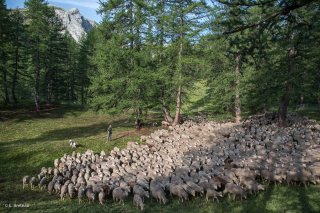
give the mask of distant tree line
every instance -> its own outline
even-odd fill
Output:
[[[37,110],[41,101],[47,103],[69,101],[86,105],[96,110],[103,110],[114,114],[129,110],[134,113],[137,120],[150,110],[162,112],[165,120],[175,125],[181,121],[182,106],[189,101],[187,94],[194,89],[197,82],[205,82],[206,94],[199,102],[203,110],[213,113],[232,113],[238,123],[243,112],[251,114],[277,109],[280,126],[286,126],[288,107],[307,103],[317,105],[320,101],[320,2],[313,0],[261,0],[257,1],[237,0],[232,1],[226,0],[108,0],[100,1],[99,11],[103,16],[103,21],[78,44],[73,41],[68,34],[62,34],[63,28],[52,9],[43,0],[27,0],[23,13],[17,10],[7,11],[4,1],[0,0],[1,4],[1,47],[1,72],[2,86],[1,95],[4,104],[21,100],[33,100]]]

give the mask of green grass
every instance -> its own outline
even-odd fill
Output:
[[[38,115],[26,110],[1,110],[0,137],[0,212],[141,212],[133,206],[132,199],[128,199],[123,206],[109,200],[102,206],[97,203],[91,204],[87,202],[78,206],[77,200],[66,200],[61,202],[58,197],[38,190],[22,189],[21,178],[25,175],[35,175],[39,173],[41,166],[52,166],[54,159],[60,157],[65,153],[70,154],[73,150],[69,147],[68,140],[73,138],[81,145],[76,151],[83,152],[89,148],[98,153],[102,150],[109,151],[116,146],[120,148],[125,147],[128,141],[138,141],[140,134],[147,134],[156,129],[146,128],[139,133],[134,130],[133,121],[128,120],[125,116],[112,117],[91,112],[84,112],[77,108],[60,107],[56,109],[49,110]],[[251,196],[245,201],[234,201],[224,197],[220,202],[206,202],[203,196],[184,203],[180,203],[177,199],[170,199],[168,205],[161,205],[150,199],[146,201],[145,212],[320,212],[320,185],[313,185],[306,188],[299,186],[276,186],[270,185],[265,192],[260,193],[256,196]],[[109,123],[113,124],[114,140],[110,143],[105,143],[106,130]],[[29,208],[6,208],[5,204],[28,204]]]

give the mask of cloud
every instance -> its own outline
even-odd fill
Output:
[[[72,5],[76,7],[82,7],[86,8],[97,9],[99,7],[99,3],[97,1],[99,0],[50,0],[47,2],[55,4],[56,3]]]

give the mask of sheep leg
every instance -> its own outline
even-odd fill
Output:
[[[303,182],[305,188],[307,188],[308,183],[307,182]]]

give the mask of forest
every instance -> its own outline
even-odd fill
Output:
[[[97,12],[103,19],[77,41],[56,11],[69,15],[76,13],[78,20],[83,19],[80,10],[54,6],[45,0],[25,0],[23,8],[8,8],[10,1],[0,0],[0,212],[191,212],[226,212],[230,213],[257,212],[320,212],[320,20],[320,2],[316,0],[99,0]]]
[[[178,1],[170,0],[146,0],[100,1],[99,13],[103,16],[103,21],[77,44],[66,32],[65,34],[62,24],[56,16],[52,8],[43,0],[27,0],[23,10],[10,10],[6,8],[5,1],[1,0],[1,45],[0,49],[1,55],[1,106],[8,106],[25,104],[34,105],[34,110],[38,111],[53,104],[64,103],[78,104],[93,110],[116,114],[130,110],[137,119],[149,111],[159,112],[163,114],[163,119],[175,125],[180,122],[183,111],[183,105],[189,102],[189,93],[200,88],[204,95],[193,104],[203,111],[213,114],[230,114],[239,122],[242,114],[247,115],[270,111],[279,112],[279,125],[286,126],[287,109],[307,106],[320,107],[320,60],[319,56],[320,28],[319,18],[320,6],[319,2],[310,0],[291,0],[279,1],[261,0],[257,1],[199,0]]]

